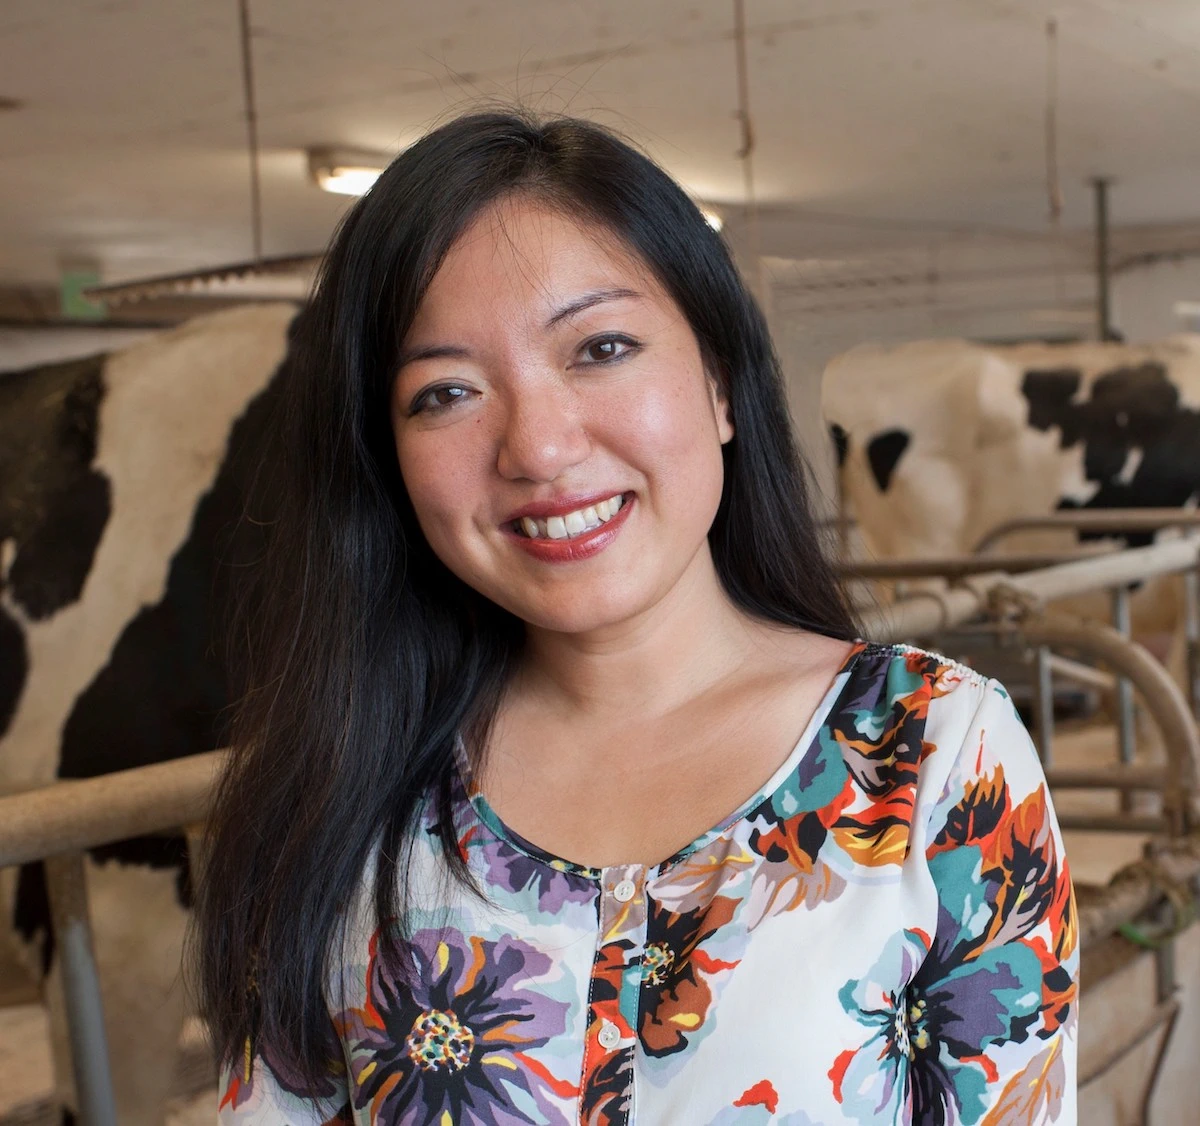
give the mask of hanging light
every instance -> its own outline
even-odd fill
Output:
[[[723,218],[719,211],[712,207],[707,205],[699,205],[701,213],[705,220],[712,229],[718,233],[722,230],[724,223]]]
[[[309,172],[315,183],[324,190],[333,193],[355,196],[361,196],[372,186],[388,162],[388,158],[383,154],[363,151],[318,148],[308,150]]]

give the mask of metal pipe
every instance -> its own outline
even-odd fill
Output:
[[[1188,696],[1194,716],[1200,717],[1200,572],[1195,567],[1184,572],[1183,578],[1184,596],[1184,613],[1186,656],[1186,670]]]
[[[1158,575],[1174,573],[1194,565],[1200,556],[1200,541],[1181,540],[1126,550],[1095,558],[1077,561],[1014,577],[1010,581],[1011,587],[1042,602],[1112,587],[1130,585]]]
[[[928,590],[861,615],[862,634],[877,641],[909,639],[933,633],[964,622],[980,613],[994,594],[1000,591],[1038,603],[1120,585],[1128,585],[1156,575],[1173,573],[1196,566],[1200,555],[1200,540],[1181,540],[1105,554],[1015,576],[999,570],[963,579],[960,584],[944,591]]]
[[[116,1126],[117,1120],[99,983],[92,945],[82,854],[76,852],[46,859],[46,874],[57,955],[60,964],[68,1026],[70,1054],[80,1121],[84,1126]]]
[[[1054,674],[1067,681],[1111,695],[1115,689],[1115,679],[1111,674],[1074,660],[1050,653],[1048,659],[1049,665]]]
[[[1038,646],[1034,654],[1035,675],[1034,684],[1034,701],[1037,747],[1043,767],[1049,767],[1053,761],[1054,708],[1052,672],[1049,660],[1049,649],[1044,646]]]
[[[960,586],[941,591],[922,591],[900,601],[873,609],[860,616],[862,635],[876,641],[907,640],[943,630],[966,621],[980,613],[986,601],[986,591],[1012,578],[1003,572],[993,572],[978,577],[968,586]]]
[[[1116,713],[1119,754],[1121,762],[1128,764],[1134,761],[1136,746],[1133,688],[1128,678],[1118,676],[1116,683]],[[1129,592],[1127,587],[1121,586],[1112,590],[1112,627],[1124,637],[1130,638],[1132,629]]]
[[[1068,621],[1049,616],[1007,626],[1022,643],[1068,648],[1101,660],[1112,668],[1117,675],[1126,677],[1138,691],[1147,710],[1159,729],[1168,761],[1168,780],[1162,791],[1164,812],[1173,835],[1188,831],[1192,817],[1191,795],[1195,793],[1200,757],[1200,737],[1182,692],[1159,662],[1141,646],[1126,638],[1110,627],[1095,623]]]
[[[983,554],[998,540],[1017,532],[1057,530],[1119,534],[1123,532],[1154,531],[1169,527],[1200,527],[1200,510],[1161,507],[1140,509],[1128,508],[1062,510],[1053,513],[1013,518],[999,523],[982,536],[973,549],[976,554]]]
[[[1164,878],[1179,887],[1187,887],[1195,894],[1195,880],[1200,874],[1200,836],[1193,834],[1187,837],[1164,842],[1158,847],[1152,861],[1139,861],[1117,873],[1105,887],[1094,892],[1079,906],[1078,915],[1081,947],[1085,949],[1111,935],[1119,926],[1142,915],[1167,899],[1160,882]]]
[[[1073,814],[1064,812],[1057,815],[1061,829],[1068,830],[1106,832],[1120,832],[1150,835],[1171,832],[1171,824],[1166,818],[1154,815],[1114,814]]]
[[[847,561],[836,566],[835,571],[842,579],[887,580],[913,578],[952,578],[1001,569],[1010,574],[1038,569],[1114,553],[1115,547],[1107,544],[1097,548],[1088,548],[1075,551],[1011,554],[996,556],[971,555],[876,561]]]
[[[1159,791],[1171,781],[1168,772],[1163,768],[1116,765],[1097,765],[1088,767],[1067,768],[1055,767],[1045,769],[1046,778],[1052,790],[1065,789],[1102,789]]]
[[[204,821],[212,787],[228,752],[216,751],[172,761],[113,773],[90,779],[62,781],[41,789],[0,798],[0,868]]]
[[[1103,177],[1097,177],[1092,180],[1094,192],[1097,301],[1097,332],[1099,341],[1106,342],[1115,339],[1111,322],[1111,277],[1109,259],[1109,230],[1108,191],[1112,181]]]

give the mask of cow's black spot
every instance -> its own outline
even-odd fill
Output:
[[[99,407],[104,395],[103,355],[6,374],[0,379],[0,543],[11,538],[17,550],[6,580],[11,598],[34,620],[46,618],[79,598],[110,512],[109,480],[92,467],[97,445]]]
[[[24,633],[19,623],[0,606],[0,738],[6,732],[12,720],[28,674],[28,656]]]
[[[81,475],[73,489],[49,498],[42,522],[25,539],[9,573],[13,597],[34,620],[43,619],[78,599],[95,555],[95,551],[111,513],[110,486],[107,476],[94,472]]]
[[[1185,505],[1200,493],[1200,413],[1181,405],[1178,388],[1170,382],[1165,367],[1157,362],[1106,371],[1093,382],[1088,399],[1081,401],[1073,399],[1081,383],[1078,371],[1026,371],[1021,389],[1029,403],[1029,423],[1039,429],[1060,428],[1060,445],[1064,448],[1083,442],[1085,476],[1098,487],[1084,508],[1138,507],[1175,507]],[[1154,540],[1152,531],[1119,536],[1130,546],[1142,546]],[[1126,475],[1125,468],[1136,450],[1142,457],[1132,475]],[[1058,508],[1079,508],[1078,503],[1063,497]],[[1080,535],[1081,539],[1110,538],[1094,533]]]
[[[42,974],[48,973],[53,960],[54,942],[44,864],[39,862],[22,865],[19,870],[13,909],[13,923],[16,931],[28,944],[40,946]]]
[[[892,429],[878,434],[870,440],[866,448],[867,458],[874,478],[880,490],[885,493],[889,486],[897,464],[910,443],[911,438],[907,431]]]
[[[262,528],[242,519],[247,497],[265,443],[279,379],[278,373],[267,388],[253,399],[233,427],[216,480],[197,505],[187,540],[172,558],[163,599],[137,613],[120,635],[107,662],[77,700],[64,727],[59,775],[63,777],[88,777],[216,749],[227,742],[230,689],[224,668],[222,634],[244,564],[261,550]]]
[[[135,838],[91,849],[90,854],[96,861],[102,863],[113,862],[126,865],[134,865],[159,869],[176,869],[176,896],[184,908],[192,906],[193,885],[186,837],[181,834],[165,834],[160,836],[150,836]]]
[[[848,453],[849,443],[849,436],[846,430],[837,422],[829,424],[829,432],[834,448],[838,469],[844,465]]]
[[[1061,428],[1060,446],[1064,449],[1080,439],[1074,425],[1077,412],[1070,401],[1081,385],[1082,375],[1078,369],[1063,368],[1046,370],[1029,370],[1025,372],[1022,383],[1022,392],[1029,404],[1028,424],[1044,432],[1057,425]]]

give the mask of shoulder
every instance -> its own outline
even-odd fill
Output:
[[[946,655],[902,644],[861,643],[846,662],[847,681],[832,722],[840,741],[853,757],[864,756],[910,766],[908,780],[916,785],[914,817],[929,816],[950,792],[960,791],[969,779],[989,776],[999,770],[1009,785],[1024,793],[1041,787],[1045,781],[1034,747],[1005,687],[998,681]]]
[[[937,652],[901,643],[858,642],[847,656],[843,670],[849,673],[854,683],[854,697],[862,701],[873,699],[877,704],[893,708],[912,708],[940,728],[968,716],[988,704],[1011,710],[1009,694],[1000,682],[961,662]]]

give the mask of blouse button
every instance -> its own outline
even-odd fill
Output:
[[[611,1050],[619,1045],[621,1037],[619,1030],[613,1023],[607,1021],[603,1023],[598,1035],[598,1040],[601,1046],[607,1050]]]
[[[613,889],[613,893],[616,899],[622,903],[626,903],[633,899],[636,893],[636,886],[632,880],[624,879],[617,883]]]

